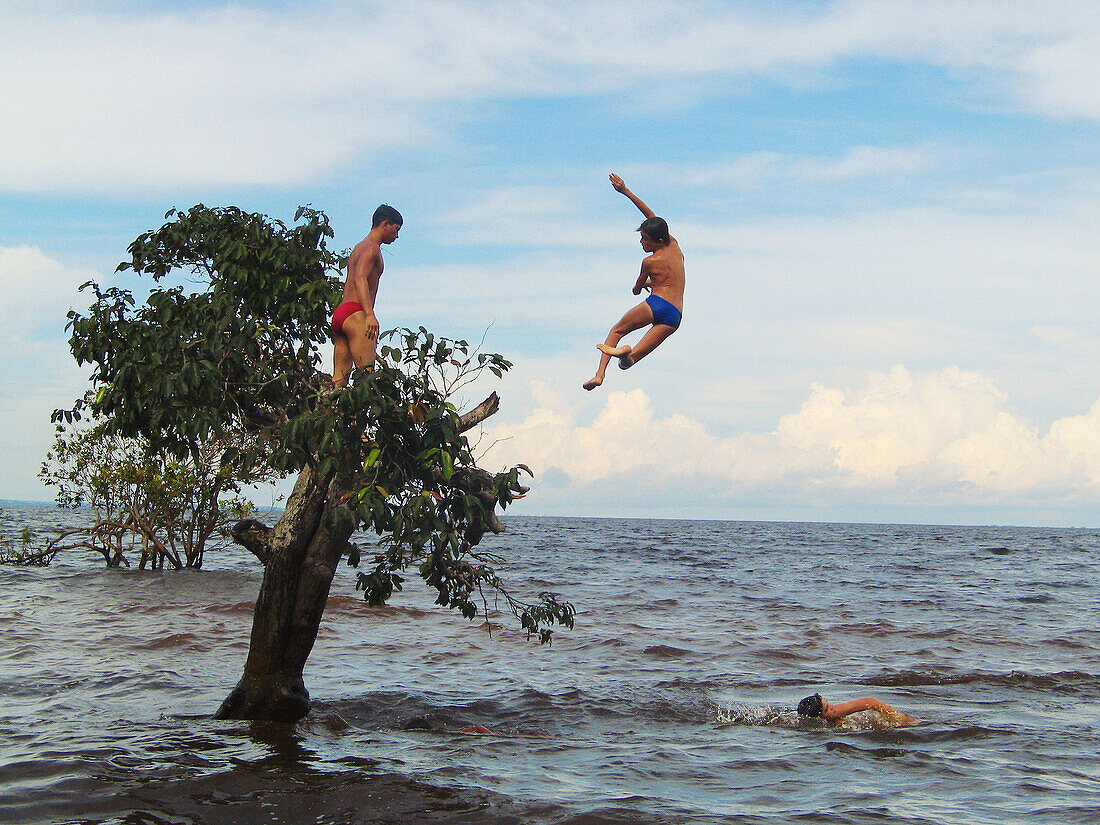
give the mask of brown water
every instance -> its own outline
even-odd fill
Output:
[[[260,571],[252,557],[236,549],[209,554],[207,570],[160,573],[101,569],[92,557],[70,556],[45,569],[0,568],[0,823],[758,823],[1094,823],[1100,820],[1100,531],[1031,529],[511,518],[492,548],[514,559],[507,572],[527,593],[550,588],[568,595],[580,609],[576,630],[560,632],[549,649],[527,641],[504,616],[492,632],[433,607],[428,592],[413,585],[387,608],[371,609],[355,596],[352,571],[340,570],[306,678],[315,703],[313,714],[297,727],[212,721],[209,716],[241,674]],[[814,690],[834,700],[873,694],[926,721],[913,729],[801,724],[789,709]],[[7,534],[27,524],[40,535],[80,517],[65,510],[3,506]],[[458,733],[470,724],[488,726],[492,736]]]

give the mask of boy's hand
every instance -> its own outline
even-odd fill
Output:
[[[369,340],[377,340],[379,332],[379,321],[373,313],[366,313],[365,324],[365,328],[366,338]]]
[[[609,177],[611,184],[615,190],[621,193],[625,193],[626,187],[624,181],[617,174],[611,173]]]

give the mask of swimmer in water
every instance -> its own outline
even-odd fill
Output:
[[[835,704],[831,703],[820,695],[816,694],[802,699],[797,706],[797,711],[800,716],[810,718],[820,718],[831,724],[838,724],[847,716],[861,711],[872,710],[887,716],[899,725],[914,725],[919,723],[918,719],[908,715],[877,699],[870,697],[861,698]]]

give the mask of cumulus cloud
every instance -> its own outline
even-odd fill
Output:
[[[592,421],[579,421],[578,411],[539,405],[524,421],[486,426],[489,463],[527,463],[537,474],[564,475],[580,489],[607,481],[631,479],[635,487],[657,491],[687,481],[733,493],[756,489],[785,488],[792,493],[832,489],[890,494],[899,490],[932,497],[945,490],[975,491],[994,496],[1100,497],[1100,398],[1087,412],[1055,421],[1045,433],[1010,410],[1007,396],[982,374],[953,367],[915,374],[898,365],[886,373],[870,374],[864,386],[851,390],[815,385],[799,410],[783,416],[769,433],[743,433],[723,438],[712,436],[703,424],[680,412],[661,419],[654,415],[650,400],[643,391],[612,392]]]
[[[650,94],[691,81],[764,77],[774,82],[864,59],[915,61],[959,71],[987,97],[1005,96],[1019,107],[1050,116],[1100,117],[1100,21],[1086,3],[848,1],[806,7],[783,3],[762,11],[754,4],[681,4],[673,16],[665,8],[592,1],[563,15],[555,4],[425,2],[206,7],[183,12],[147,9],[131,4],[65,4],[10,4],[0,36],[0,102],[6,115],[0,128],[0,189],[29,191],[101,190],[122,185],[143,188],[212,183],[291,185],[324,179],[349,162],[374,157],[391,148],[438,140],[459,117],[470,117],[470,104],[527,96],[588,96],[611,93]],[[864,147],[836,167],[805,171],[846,176],[914,160]]]

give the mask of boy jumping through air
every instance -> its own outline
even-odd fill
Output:
[[[332,317],[332,329],[334,341],[334,358],[333,381],[336,389],[342,389],[347,383],[353,366],[371,368],[375,361],[379,324],[374,312],[374,307],[380,276],[385,268],[380,245],[393,243],[398,237],[403,221],[399,211],[383,203],[374,212],[371,232],[355,246],[348,260],[347,277],[342,298]]]
[[[641,247],[648,255],[642,262],[640,274],[632,291],[637,296],[646,288],[652,293],[646,300],[626,312],[609,333],[604,343],[596,345],[602,354],[595,376],[583,384],[584,389],[591,391],[602,384],[611,358],[618,358],[620,369],[628,369],[654,349],[677,329],[681,321],[685,276],[683,254],[675,238],[671,238],[666,221],[656,216],[650,208],[629,190],[618,175],[612,173],[609,178],[614,189],[629,198],[647,219],[639,227]],[[649,329],[634,347],[618,344],[622,336],[648,325]]]

